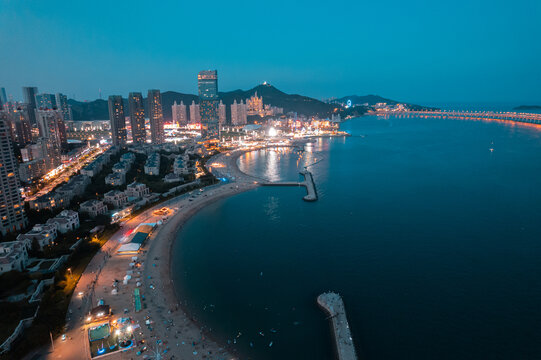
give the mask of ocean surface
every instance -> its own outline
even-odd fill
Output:
[[[332,359],[334,353],[329,321],[316,304],[316,296],[329,289],[343,295],[355,344],[361,359],[541,359],[541,128],[509,123],[439,119],[362,117],[345,122],[341,127],[353,135],[347,138],[318,139],[303,150],[273,149],[248,153],[239,160],[239,166],[248,173],[274,180],[296,180],[305,165],[313,172],[319,196],[318,202],[303,202],[304,188],[262,187],[218,202],[202,210],[181,229],[174,247],[172,265],[178,292],[191,314],[211,331],[215,339],[224,343],[230,342],[242,359]]]

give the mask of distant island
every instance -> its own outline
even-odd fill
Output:
[[[317,116],[321,118],[331,117],[332,114],[339,114],[343,117],[360,116],[374,109],[373,106],[380,103],[391,105],[399,104],[400,102],[375,95],[369,95],[363,96],[353,95],[327,101],[323,101],[298,94],[287,94],[266,82],[249,90],[237,90],[219,93],[221,101],[227,106],[227,118],[231,117],[229,107],[236,99],[237,102],[244,101],[257,93],[262,98],[264,103],[283,108],[284,113],[294,112],[308,116]],[[99,99],[92,101],[77,101],[69,98],[68,102],[71,106],[74,120],[78,121],[93,120],[105,120],[109,118],[107,100]],[[165,120],[172,120],[172,112],[171,107],[175,101],[180,104],[181,100],[185,105],[190,105],[194,100],[197,104],[199,100],[198,95],[187,94],[171,91],[162,92],[162,103]],[[410,110],[430,109],[417,105],[402,103]],[[126,112],[128,108],[127,99],[124,99]],[[348,100],[351,100],[351,106],[347,106]]]

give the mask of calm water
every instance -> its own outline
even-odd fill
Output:
[[[262,188],[227,199],[205,209],[186,224],[174,248],[173,270],[183,286],[178,289],[193,315],[211,327],[220,341],[232,340],[241,332],[235,347],[245,359],[331,359],[333,354],[330,330],[324,314],[316,305],[316,295],[328,289],[343,294],[356,346],[365,359],[540,359],[541,352],[541,131],[534,128],[496,123],[432,119],[381,119],[366,117],[349,121],[342,126],[354,136],[346,139],[321,139],[304,152],[273,150],[254,152],[239,160],[244,171],[271,179],[297,180],[299,169],[308,164],[314,174],[320,199],[313,203],[303,202],[303,188]]]

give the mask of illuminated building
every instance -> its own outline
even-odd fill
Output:
[[[29,115],[26,109],[18,108],[9,114],[14,140],[19,147],[23,147],[32,142],[32,135],[31,131],[32,127],[30,123]]]
[[[118,95],[111,95],[108,100],[109,112],[109,117],[111,124],[112,139],[113,145],[117,145],[121,146],[126,144],[127,140],[126,121],[125,122],[124,108],[122,96]]]
[[[245,103],[241,100],[239,104],[235,99],[233,103],[231,106],[231,124],[234,125],[243,125],[247,124],[247,107]]]
[[[148,103],[149,115],[151,134],[151,139],[153,144],[160,144],[165,141],[164,124],[163,116],[162,101],[161,94],[159,90],[148,90]]]
[[[144,106],[142,94],[139,92],[133,92],[129,94],[128,100],[130,121],[131,127],[132,137],[133,143],[145,143],[146,139],[145,118]]]
[[[223,124],[222,125],[226,123],[226,106],[222,103],[221,99],[218,106],[218,110],[219,124]]]
[[[36,107],[36,100],[35,96],[37,95],[38,89],[37,87],[23,87],[23,93],[24,101],[28,106],[27,108],[30,121],[32,125],[36,124],[36,117],[35,113]]]
[[[186,105],[184,105],[182,101],[178,105],[176,100],[172,106],[172,111],[173,123],[177,124],[179,126],[183,126],[187,124],[188,122]]]
[[[196,104],[195,101],[192,101],[192,103],[190,106],[190,123],[192,124],[201,123],[200,110],[199,104]]]
[[[2,87],[0,89],[0,107],[1,107],[6,104],[7,104],[8,101],[5,89],[6,88]]]
[[[0,144],[1,148],[0,155],[0,232],[4,235],[11,232],[19,232],[27,225],[27,221],[23,202],[20,191],[20,185],[18,173],[18,165],[14,153],[7,124],[7,116],[4,114],[0,114]]]
[[[263,98],[257,96],[257,91],[253,96],[246,100],[248,115],[258,115],[262,117],[265,115],[264,113]]]
[[[47,171],[54,169],[61,164],[61,151],[67,147],[67,140],[65,126],[63,120],[63,116],[61,112],[56,110],[36,110],[38,127],[40,136],[45,142],[46,149],[45,153],[46,165]]]
[[[60,93],[56,93],[55,97],[57,110],[58,109],[62,112],[64,121],[72,121],[73,119],[72,113],[71,106],[70,107],[67,100],[67,96]]]
[[[198,73],[198,91],[200,100],[199,109],[202,124],[206,126],[211,136],[215,134],[218,128],[218,87],[217,70],[205,70]]]
[[[53,94],[49,94],[43,93],[44,94],[39,94],[35,96],[37,109],[46,110],[47,110],[57,109],[55,96]]]

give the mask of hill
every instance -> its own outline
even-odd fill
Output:
[[[359,116],[370,110],[370,106],[383,102],[392,105],[399,102],[374,95],[359,96],[355,95],[343,97],[330,104],[302,95],[285,93],[269,84],[261,84],[249,90],[237,90],[219,93],[220,98],[227,107],[227,117],[230,118],[230,105],[236,100],[237,102],[244,101],[256,93],[263,98],[263,103],[283,108],[284,113],[295,112],[308,116],[318,116],[322,118],[330,117],[332,113],[339,113],[343,116]],[[99,99],[93,101],[81,102],[69,99],[73,114],[74,120],[105,120],[109,118],[107,101]],[[176,100],[177,104],[181,102],[188,106],[194,101],[199,102],[199,96],[171,91],[162,92],[162,103],[165,121],[170,121],[172,117],[171,107]],[[341,106],[351,100],[354,109],[346,109]],[[411,109],[422,109],[422,106],[408,104]],[[125,111],[128,116],[128,108],[127,99],[124,99]],[[145,111],[147,105],[145,97]]]

